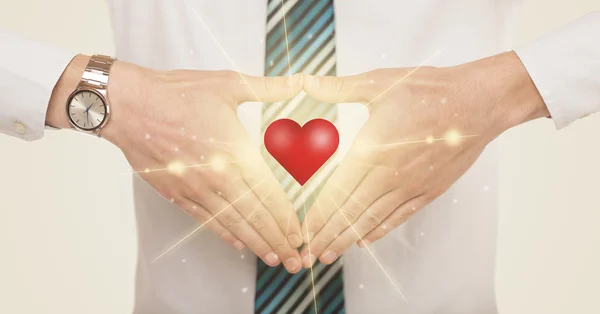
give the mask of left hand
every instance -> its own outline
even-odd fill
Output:
[[[328,103],[359,102],[368,106],[370,117],[358,135],[346,157],[324,187],[303,222],[304,241],[310,244],[310,253],[306,246],[301,253],[304,267],[310,267],[317,257],[323,264],[331,264],[356,241],[362,247],[379,239],[407,220],[417,211],[442,194],[469,169],[489,142],[509,128],[529,120],[548,115],[548,111],[527,72],[516,55],[511,52],[459,66],[446,68],[423,67],[419,68],[380,69],[354,76],[342,77],[306,77],[305,88],[308,95]]]

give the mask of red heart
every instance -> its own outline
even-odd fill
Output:
[[[308,122],[302,127],[296,122],[290,119],[279,119],[270,124],[265,133],[264,138],[265,146],[267,150],[291,175],[300,185],[304,185],[314,174],[334,153],[337,149],[339,144],[339,133],[332,123],[323,119],[315,119]]]

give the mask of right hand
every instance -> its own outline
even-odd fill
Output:
[[[102,136],[120,148],[135,171],[166,199],[170,200],[222,238],[240,250],[247,246],[268,265],[275,266],[283,262],[288,272],[295,273],[302,269],[297,248],[302,244],[300,222],[289,200],[237,117],[236,107],[244,102],[273,102],[285,100],[292,97],[302,90],[302,77],[255,77],[231,71],[199,71],[191,70],[157,71],[118,61],[112,67],[107,95],[111,108],[111,119],[101,132]]]

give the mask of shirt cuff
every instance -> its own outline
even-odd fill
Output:
[[[0,49],[0,132],[9,135],[25,140],[30,141],[42,138],[44,134],[46,110],[54,87],[67,66],[75,56],[73,52],[66,51],[54,46],[35,41],[4,30],[0,30],[0,42],[2,42],[2,49]]]
[[[541,95],[549,111],[557,129],[562,129],[578,119],[593,113],[600,111],[600,42],[596,35],[600,33],[600,11],[595,11],[525,46],[515,50],[516,53],[520,58]]]

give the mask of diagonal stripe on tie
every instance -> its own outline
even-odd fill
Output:
[[[269,0],[267,7],[267,30],[265,62],[265,76],[280,76],[302,72],[317,75],[336,75],[335,54],[335,30],[333,0],[285,0],[282,7],[282,0]],[[265,314],[276,313],[315,313],[315,302],[312,291],[317,295],[317,313],[344,313],[344,300],[342,272],[343,258],[331,265],[324,265],[316,262],[311,271],[305,269],[294,275],[287,273],[283,266],[271,267],[258,260],[257,279],[255,299],[255,313]],[[309,209],[323,185],[333,172],[336,166],[332,158],[320,168],[304,186],[300,186],[263,147],[263,155],[269,166],[292,202],[299,216],[304,218],[304,208]],[[290,118],[302,125],[315,118],[323,118],[335,123],[337,116],[337,105],[321,103],[301,93],[289,100],[268,105],[262,116],[263,133],[270,123],[280,118]],[[283,17],[285,11],[285,24]]]

